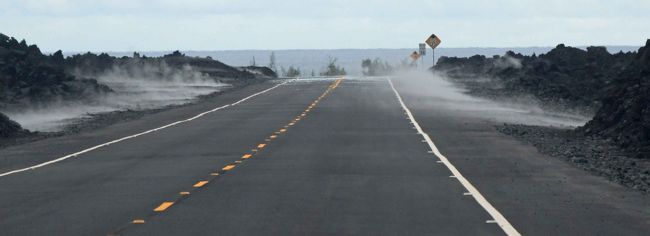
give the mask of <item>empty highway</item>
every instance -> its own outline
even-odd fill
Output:
[[[449,112],[445,105],[406,90],[401,82],[409,78],[352,78],[275,80],[249,86],[193,104],[160,112],[88,132],[43,140],[0,150],[0,235],[645,235],[650,231],[650,197],[574,168],[563,161],[540,154],[531,146],[499,133],[490,121]]]

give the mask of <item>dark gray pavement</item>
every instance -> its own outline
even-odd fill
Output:
[[[490,216],[465,190],[444,165],[439,164],[406,118],[388,83],[382,79],[344,80],[336,89],[328,89],[335,80],[315,80],[289,83],[237,105],[207,115],[196,120],[114,144],[49,166],[0,178],[0,235],[105,235],[111,233],[130,235],[473,235],[504,235],[497,224],[486,223]],[[643,235],[650,230],[649,198],[573,168],[562,162],[539,154],[532,148],[495,131],[491,123],[474,118],[458,117],[441,111],[434,105],[406,93],[404,99],[418,121],[445,155],[523,235]],[[234,91],[201,103],[166,111],[83,134],[46,140],[0,150],[0,172],[21,168],[71,153],[117,138],[158,127],[240,99],[275,85],[270,82]],[[152,211],[167,200],[175,203],[161,212]],[[330,91],[312,108],[307,108],[326,91]],[[210,181],[202,187],[192,187],[200,180]],[[145,224],[132,224],[135,219],[144,220]],[[233,164],[234,169],[225,171],[221,168]],[[251,158],[241,159],[242,154],[254,154]],[[257,152],[252,152],[260,144],[266,145]],[[295,121],[307,109],[305,117]]]

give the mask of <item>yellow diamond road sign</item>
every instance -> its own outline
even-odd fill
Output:
[[[425,42],[433,49],[435,49],[441,42],[440,38],[438,37],[434,34],[432,34]]]
[[[417,61],[420,57],[420,53],[419,55],[418,52],[414,51],[410,56],[413,61]]]

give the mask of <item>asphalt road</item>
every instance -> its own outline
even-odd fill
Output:
[[[534,148],[495,131],[493,124],[480,118],[458,115],[414,93],[399,92],[403,87],[396,81],[394,90],[388,79],[369,79],[274,81],[251,86],[192,105],[165,111],[82,134],[49,139],[0,150],[0,174],[20,170],[0,177],[0,235],[7,235],[341,235],[590,235],[646,235],[650,230],[650,198],[574,168],[562,161],[539,154]],[[24,168],[45,163],[34,170]],[[97,146],[114,140],[119,141],[103,146]],[[151,130],[174,123],[162,129]]]

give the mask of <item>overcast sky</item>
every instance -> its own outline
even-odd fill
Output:
[[[270,0],[25,0],[0,0],[0,32],[18,38],[26,38],[29,43],[37,43],[45,52],[60,49],[67,51],[142,51],[178,49],[186,50],[286,49],[379,48],[412,48],[433,32],[442,37],[441,47],[486,47],[553,46],[559,43],[570,45],[642,45],[650,35],[650,0],[488,0]]]

